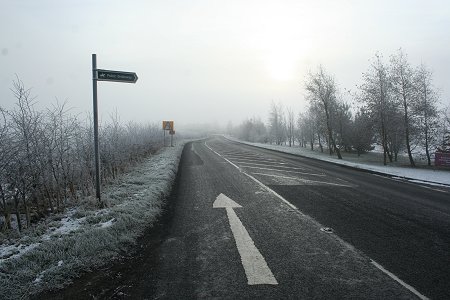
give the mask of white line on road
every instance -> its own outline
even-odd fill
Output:
[[[247,176],[257,183],[262,187],[268,191],[281,200],[291,208],[298,211],[301,215],[305,216],[304,214],[300,212],[296,206],[292,204],[277,193],[261,182],[259,180],[243,171],[236,165],[222,155],[217,152],[208,146],[205,141],[205,146],[217,155],[222,158],[236,168],[245,175]]]
[[[204,143],[206,147],[220,157],[221,157],[226,161],[232,165],[240,171],[242,170],[239,167],[229,160],[214,150],[207,145],[206,142]]]
[[[371,259],[371,264],[372,264],[384,273],[396,281],[404,287],[410,291],[414,294],[420,299],[424,300],[428,299],[430,299],[419,292],[414,288],[408,284],[403,281],[394,274],[385,269],[385,268],[376,262],[372,260]]]
[[[318,176],[322,176],[320,177],[327,176],[324,174],[311,173],[295,171],[285,170],[269,168],[259,167],[245,166],[241,166],[244,168],[254,169],[267,170],[271,171],[286,172],[300,174],[305,175]]]
[[[239,161],[239,162],[243,161],[251,163],[262,163],[275,164],[279,164],[283,165],[287,164],[287,163],[275,160],[261,159],[246,159],[233,157],[227,156],[227,158],[228,158],[235,161]]]
[[[223,155],[231,159],[243,160],[260,161],[262,160],[270,162],[279,162],[280,160],[273,159],[260,156],[252,156],[254,157],[249,156],[245,156],[229,155],[225,154]]]
[[[228,157],[239,158],[249,158],[258,159],[262,157],[257,155],[242,154],[228,153],[224,153],[223,155]]]
[[[244,162],[238,161],[240,162],[235,162],[244,165],[252,165],[259,166],[272,167],[276,167],[290,169],[301,170],[305,170],[305,168],[292,167],[288,166],[283,166],[287,163],[275,163],[269,164],[248,162]]]
[[[242,264],[248,281],[248,285],[258,285],[262,284],[277,285],[278,283],[276,279],[267,264],[264,258],[256,247],[246,229],[232,208],[238,208],[242,207],[224,194],[220,194],[213,204],[213,208],[225,208],[226,210],[231,230],[233,234],[239,254],[240,254]]]
[[[264,176],[280,178],[295,180],[299,181],[306,184],[313,185],[330,185],[334,186],[351,187],[355,187],[355,185],[342,184],[326,182],[321,181],[309,180],[296,177],[284,176],[275,175],[271,174],[259,173],[251,173],[255,175],[260,175]]]
[[[298,208],[283,197],[251,175],[242,170],[236,165],[217,152],[210,148],[205,141],[205,146],[220,157],[221,157],[232,165],[245,175],[250,178],[257,183],[262,187],[284,202],[286,204],[293,209],[295,209],[299,215],[307,218],[316,223],[320,227],[324,227],[314,219],[302,213]],[[394,274],[390,272],[383,267],[379,264],[372,260],[371,259],[371,264],[400,284],[414,294],[420,299],[425,300],[429,298],[418,292],[416,289],[400,279]],[[354,247],[347,243],[342,240],[342,242],[349,246],[349,247],[353,248]]]
[[[250,178],[261,186],[269,192],[273,194],[273,195],[281,200],[291,208],[295,210],[301,215],[305,217],[307,216],[300,211],[299,211],[297,207],[288,201],[283,197],[273,190],[251,175],[245,172],[241,172],[245,175]]]

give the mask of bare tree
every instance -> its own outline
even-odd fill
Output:
[[[365,152],[372,150],[373,148],[372,144],[375,142],[373,131],[373,127],[372,123],[368,114],[364,109],[361,109],[356,113],[354,121],[351,128],[351,134],[350,139],[352,147],[357,151],[358,156]]]
[[[338,143],[340,148],[348,152],[351,150],[351,143],[350,139],[352,122],[352,114],[350,110],[350,105],[341,101],[336,103],[336,107],[332,112],[334,116],[332,118],[334,123],[332,128],[336,128],[335,131],[337,135],[336,139]]]
[[[268,140],[267,131],[266,127],[262,121],[258,118],[250,118],[241,123],[238,127],[236,132],[239,139],[247,141],[252,142],[266,143]]]
[[[294,143],[295,133],[295,128],[294,113],[292,109],[288,107],[286,110],[287,112],[287,134],[289,145],[291,148]]]
[[[392,158],[396,163],[398,159],[398,154],[405,149],[405,130],[404,115],[401,109],[396,109],[396,107],[393,107],[386,112],[387,118],[388,129],[387,133],[388,155],[391,159]]]
[[[443,152],[450,152],[450,107],[446,107],[442,112],[442,116],[440,129],[440,139],[438,149],[438,151]]]
[[[79,195],[92,195],[94,180],[92,131],[92,120],[88,118],[85,122],[80,122],[77,117],[71,114],[65,103],[56,102],[54,106],[43,112],[35,109],[35,102],[29,91],[18,78],[13,83],[12,91],[17,103],[16,107],[10,111],[0,108],[0,226],[2,230],[8,230],[14,227],[11,222],[15,222],[20,231],[30,226],[32,221],[52,212],[64,210],[69,203],[74,204]],[[120,124],[118,116],[114,115],[110,122],[101,127],[100,132],[104,154],[102,162],[104,183],[113,180],[121,173],[162,147],[162,140],[159,127],[153,124],[143,125],[131,123],[126,126]]]
[[[408,61],[405,53],[400,48],[396,55],[391,56],[390,78],[393,94],[397,101],[402,106],[403,116],[403,126],[405,133],[405,143],[410,163],[413,168],[415,165],[411,150],[411,130],[414,125],[414,120],[411,111],[411,107],[413,107],[416,99],[415,95],[414,78],[414,72]]]
[[[275,142],[276,145],[281,145],[286,139],[286,132],[285,128],[284,111],[282,103],[275,104],[272,100],[271,108],[269,114],[269,130],[271,142]]]
[[[332,126],[332,112],[337,103],[337,87],[333,77],[325,72],[321,66],[315,74],[310,72],[306,82],[305,87],[308,94],[308,99],[312,105],[316,105],[323,113],[325,117],[324,122],[326,125],[330,155],[332,155],[334,150],[340,160],[342,157],[340,151],[336,144],[334,136],[334,130]]]
[[[31,222],[30,213],[30,203],[31,195],[35,193],[37,188],[38,180],[42,170],[39,168],[41,156],[42,142],[39,138],[41,134],[42,126],[42,114],[38,112],[34,109],[34,100],[29,89],[25,89],[23,84],[18,78],[13,83],[12,91],[17,101],[17,105],[16,109],[8,113],[11,120],[12,130],[12,138],[18,150],[14,158],[14,164],[15,170],[10,169],[10,186],[14,191],[13,195],[15,206],[17,222],[20,230],[22,230],[21,217],[21,205],[25,214],[26,222],[26,226],[29,227]]]
[[[8,189],[9,185],[7,172],[12,168],[10,166],[12,158],[15,156],[15,150],[11,139],[10,126],[8,122],[7,115],[5,111],[0,106],[0,198],[1,196],[0,207],[2,211],[4,219],[2,221],[3,223],[1,227],[2,231],[6,230],[11,229],[11,206],[9,194]]]
[[[431,157],[430,150],[431,144],[437,142],[437,132],[439,124],[438,119],[438,110],[437,106],[438,100],[438,95],[432,84],[432,74],[423,63],[421,64],[416,71],[414,80],[417,100],[414,105],[413,109],[419,121],[419,128],[421,136],[422,145],[425,149],[428,165],[431,166]]]
[[[383,148],[383,162],[385,166],[387,163],[387,157],[392,163],[392,156],[390,155],[388,143],[388,124],[389,126],[388,112],[392,107],[391,88],[388,76],[388,70],[385,64],[383,63],[380,55],[376,54],[367,72],[363,74],[363,83],[359,88],[361,92],[360,98],[365,104],[365,108],[378,129],[378,134],[380,138],[380,142]]]
[[[306,147],[307,142],[311,140],[311,132],[312,128],[313,128],[309,117],[307,113],[303,113],[301,111],[298,115],[297,120],[297,125],[296,136],[298,141],[300,145],[300,147]],[[314,134],[312,132],[312,138],[314,138]]]

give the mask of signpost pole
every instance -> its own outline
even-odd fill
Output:
[[[98,120],[97,85],[97,81],[107,81],[129,83],[136,83],[138,77],[136,73],[132,72],[128,72],[109,70],[98,69],[97,67],[96,54],[92,54],[93,95],[94,133],[94,148],[95,154],[96,196],[99,202],[100,207],[105,207],[105,203],[101,200],[100,179],[100,170],[99,147]]]
[[[93,98],[94,130],[94,144],[95,158],[96,192],[96,196],[99,202],[101,207],[103,207],[103,204],[101,200],[100,181],[100,170],[99,149],[98,126],[98,115],[97,92],[97,79],[98,81],[97,67],[96,54],[92,54],[92,61],[93,83]]]

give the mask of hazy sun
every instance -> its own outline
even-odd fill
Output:
[[[293,79],[294,75],[294,71],[299,58],[294,55],[290,55],[281,49],[272,53],[268,54],[266,58],[264,58],[266,67],[267,70],[271,79],[279,81],[287,81]]]
[[[308,21],[305,17],[301,18],[287,10],[283,5],[270,2],[272,5],[260,6],[258,11],[251,16],[249,23],[253,25],[249,27],[249,38],[247,42],[252,47],[254,52],[258,53],[269,78],[278,81],[286,81],[295,79],[299,62],[308,54],[311,43],[308,37],[309,33],[306,25]]]

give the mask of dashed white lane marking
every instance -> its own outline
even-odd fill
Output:
[[[261,158],[261,156],[253,155],[242,155],[244,154],[240,155],[231,153],[224,153],[223,155],[228,157],[239,158],[250,158],[257,159]]]
[[[240,162],[235,162],[243,166],[249,165],[250,166],[259,166],[268,167],[279,168],[293,170],[300,170],[304,171],[306,169],[304,168],[293,167],[285,166],[280,166],[280,164],[273,165],[261,164],[256,163]]]
[[[206,144],[206,142],[204,143],[206,147],[220,157],[221,157],[226,161],[242,172],[240,168],[235,164],[217,152],[211,148]]]
[[[291,208],[295,210],[301,215],[307,217],[300,211],[299,211],[297,207],[288,201],[283,197],[273,190],[251,175],[245,172],[241,172],[245,175],[250,178],[258,184],[276,197],[283,201],[283,202]]]
[[[251,173],[254,175],[259,175],[271,177],[281,178],[285,179],[289,179],[299,181],[306,184],[311,185],[330,185],[334,186],[351,187],[355,187],[355,185],[342,184],[326,182],[322,181],[309,180],[296,177],[284,176],[270,174],[260,173]]]
[[[239,218],[234,211],[233,208],[238,208],[242,207],[224,194],[220,194],[213,204],[213,208],[225,208],[226,210],[231,230],[233,234],[239,254],[240,254],[242,264],[248,281],[248,285],[258,285],[262,284],[277,285],[279,284],[267,264],[264,258],[256,246]]]
[[[223,155],[230,159],[237,160],[243,160],[256,161],[260,161],[275,162],[280,162],[280,160],[272,159],[264,157],[253,157],[243,156],[227,155]]]
[[[423,300],[428,299],[430,299],[419,292],[414,288],[408,284],[403,281],[394,274],[385,269],[385,268],[376,262],[372,260],[371,259],[371,264],[378,268],[380,270],[387,275],[404,287],[414,294],[420,299],[424,299]]]
[[[284,165],[288,163],[274,160],[260,159],[249,159],[235,158],[227,156],[227,158],[228,158],[234,161],[242,162],[257,163],[274,164]]]
[[[300,174],[305,175],[318,176],[322,176],[320,177],[327,176],[324,174],[311,173],[303,172],[296,171],[284,170],[269,168],[259,167],[245,166],[241,166],[244,168],[252,169],[267,170],[271,171],[286,172]]]
[[[254,177],[241,170],[239,167],[211,148],[205,142],[205,146],[217,155],[221,157],[232,165],[245,175],[250,178],[257,183],[262,187],[275,196],[281,200],[290,207],[295,210],[301,215],[312,220],[320,225],[317,221],[302,213],[298,208],[283,197],[267,186]],[[394,274],[390,272],[383,267],[371,259],[371,264],[400,284],[419,298],[424,300],[429,298],[420,293],[414,288],[405,282],[400,279]]]
[[[285,199],[280,195],[273,190],[268,187],[261,182],[259,180],[245,172],[239,167],[223,156],[208,146],[205,141],[205,146],[217,155],[222,158],[236,168],[242,173],[257,183],[266,190],[271,193],[276,197],[283,201],[286,204],[291,208],[295,210],[300,214],[304,216],[306,216],[304,214],[299,211],[297,207]]]

